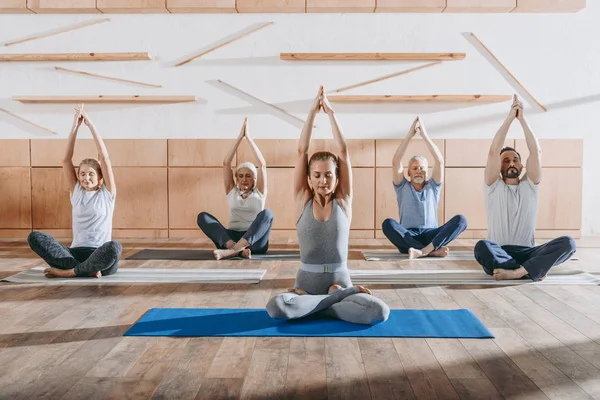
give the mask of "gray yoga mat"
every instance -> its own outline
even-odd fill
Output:
[[[126,258],[128,260],[210,260],[215,261],[213,250],[183,249],[144,249]],[[293,250],[270,250],[265,254],[252,254],[251,259],[240,257],[234,257],[229,259],[242,260],[283,260],[300,261],[299,251]]]
[[[120,268],[116,274],[97,278],[90,277],[72,278],[46,278],[43,273],[44,267],[35,267],[35,268],[23,271],[15,275],[3,278],[1,281],[19,283],[75,284],[112,284],[153,283],[259,283],[266,273],[266,269],[178,269],[172,268],[166,269],[144,268]]]
[[[353,284],[406,284],[429,285],[518,285],[525,284],[548,285],[600,285],[600,277],[581,271],[562,271],[550,272],[545,280],[538,282],[534,282],[529,279],[497,281],[483,271],[469,270],[350,270],[350,276]]]
[[[448,256],[443,258],[437,257],[424,257],[417,259],[409,259],[407,254],[403,254],[396,250],[377,250],[375,251],[362,251],[363,257],[368,261],[410,261],[414,262],[417,261],[422,262],[433,261],[437,262],[444,261],[475,261],[474,252],[462,250],[454,251],[451,250]],[[576,261],[580,258],[575,257],[571,257],[569,261]]]

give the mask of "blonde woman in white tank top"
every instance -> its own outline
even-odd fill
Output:
[[[114,176],[107,149],[91,120],[83,109],[83,105],[79,105],[76,109],[74,122],[69,136],[67,149],[63,163],[64,180],[70,193],[72,208],[72,218],[73,240],[68,248],[49,235],[41,232],[32,232],[28,237],[29,246],[51,267],[44,270],[46,277],[99,277],[116,273],[118,268],[118,263],[123,247],[111,239],[112,227],[112,220],[116,195],[116,186]],[[90,129],[99,155],[99,160],[90,158],[82,160],[76,173],[72,162],[77,132],[83,122]]]
[[[217,260],[233,257],[240,254],[246,258],[251,258],[251,254],[265,254],[268,249],[268,242],[273,219],[272,211],[264,208],[267,194],[267,170],[266,163],[258,147],[248,133],[248,121],[246,117],[239,136],[223,162],[223,173],[225,190],[229,211],[229,223],[227,229],[212,215],[206,212],[199,213],[197,220],[198,226],[213,242],[217,248],[213,253]],[[251,162],[240,163],[236,168],[235,178],[230,166],[240,144],[245,136],[259,164],[258,170]]]

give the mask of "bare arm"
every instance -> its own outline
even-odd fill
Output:
[[[310,109],[305,123],[298,141],[297,155],[297,159],[294,172],[294,196],[296,200],[296,205],[300,210],[308,199],[310,192],[307,179],[308,158],[308,154],[314,121],[316,115],[320,109],[321,105],[322,87],[321,87]]]
[[[230,149],[223,162],[223,172],[224,184],[226,195],[234,188],[235,184],[233,173],[231,168],[231,164],[238,148],[245,135],[246,131],[247,121],[247,117],[243,124],[239,135],[231,149]]]
[[[487,186],[492,185],[498,178],[501,168],[501,159],[499,154],[504,145],[507,133],[513,121],[516,117],[517,110],[516,105],[516,95],[515,100],[507,117],[495,135],[489,150],[485,171],[485,182]]]
[[[102,172],[104,184],[114,199],[115,196],[117,191],[115,181],[114,174],[109,156],[108,151],[102,139],[98,133],[94,125],[87,114],[83,111],[84,123],[87,125],[91,132],[99,155],[99,160]]]
[[[81,113],[81,107],[76,108],[76,112],[72,128],[69,135],[66,152],[62,163],[63,175],[69,192],[72,193],[77,182],[77,176],[75,172],[72,160],[73,157],[77,134],[79,128],[83,120]]]
[[[527,177],[536,185],[540,183],[542,174],[541,161],[542,151],[537,138],[529,126],[523,115],[523,109],[521,106],[518,111],[517,117],[522,126],[525,136],[526,142],[529,152],[529,156],[526,162]]]
[[[399,146],[394,155],[392,161],[392,165],[393,181],[395,185],[399,185],[402,181],[403,177],[403,164],[402,160],[410,143],[410,140],[415,136],[416,132],[416,127],[419,119],[415,119],[408,132],[406,136]]]
[[[432,174],[432,178],[438,185],[444,182],[444,159],[442,153],[432,140],[429,138],[422,120],[419,118],[419,125],[418,129],[429,150],[433,156],[434,160],[434,164]]]
[[[247,123],[246,128],[245,136],[254,154],[258,161],[258,167],[257,188],[260,193],[262,193],[266,198],[267,194],[267,167],[266,162],[260,150],[252,138],[249,134],[248,124]]]

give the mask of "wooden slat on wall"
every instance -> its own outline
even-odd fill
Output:
[[[446,149],[445,154],[445,167],[485,167],[489,151],[492,141],[491,139],[447,139],[445,142]],[[506,139],[504,146],[514,147],[516,142],[512,139]]]
[[[375,168],[357,168],[352,170],[353,176],[353,197],[351,229],[373,229],[375,222]]]
[[[0,3],[0,14],[5,13],[31,13],[31,10],[27,9],[26,0],[2,0]]]
[[[583,139],[538,139],[542,152],[542,167],[579,167],[583,166]],[[515,148],[521,156],[524,166],[529,155],[525,139],[516,139]]]
[[[377,6],[375,12],[392,13],[402,12],[409,13],[428,13],[426,12],[440,13],[446,8],[446,0],[405,0],[401,1],[395,0],[377,0]]]
[[[134,167],[138,166],[167,167],[167,139],[108,139],[104,141],[108,151],[113,166]]]
[[[445,214],[448,219],[460,213],[466,217],[468,225],[468,229],[487,229],[487,219],[484,201],[484,168],[446,168],[445,173],[446,184],[445,185]]]
[[[27,0],[27,4],[28,8],[36,13],[101,13],[96,7],[96,0]]]
[[[20,139],[13,140],[7,139],[0,142],[2,150],[0,153],[0,166],[30,166],[30,144],[29,140],[18,140]]]
[[[62,168],[31,168],[31,175],[32,215],[34,230],[55,229],[71,229],[72,222],[70,197],[64,181]]]
[[[586,7],[586,0],[518,0],[517,8],[512,12],[555,12],[559,13],[570,12],[578,12]]]
[[[376,167],[391,167],[394,154],[402,142],[402,140],[390,139],[378,139],[376,142]],[[406,168],[411,157],[418,155],[425,156],[428,161],[429,166],[433,166],[434,160],[425,142],[421,139],[413,138],[409,146],[406,151],[405,156],[402,161]],[[435,139],[433,142],[444,155],[444,140]]]
[[[291,230],[295,229],[296,222],[295,209],[295,202],[293,190],[293,182],[294,170],[291,168],[268,168],[268,192],[266,204],[266,208],[271,209],[274,215],[273,229],[287,229]]]
[[[306,0],[306,13],[349,13],[353,12],[360,13],[369,13],[374,12],[376,4],[376,0]]]
[[[35,139],[31,141],[31,165],[35,167],[55,167],[62,166],[62,161],[66,152],[67,139]],[[83,159],[88,157],[97,158],[98,156],[95,144],[92,139],[77,139],[73,159],[73,163],[76,167]]]
[[[508,13],[515,9],[517,5],[517,0],[447,0],[447,6],[444,12],[447,13]]]
[[[104,13],[167,13],[166,4],[165,0],[97,0],[96,7]]]
[[[171,168],[169,172],[169,229],[199,229],[197,225],[197,217],[200,212],[207,212],[214,216],[226,227],[228,223],[228,212],[225,189],[224,189],[222,168]]]
[[[166,0],[167,8],[171,13],[237,13],[235,0]]]
[[[223,161],[228,152],[235,142],[235,140],[205,139],[168,139],[168,165],[171,167],[187,167],[191,166],[204,167],[218,167],[223,165]],[[231,164],[235,166],[235,156]]]
[[[0,229],[13,228],[31,228],[31,198],[30,171],[30,167],[0,167]]]
[[[114,172],[117,189],[117,196],[114,214],[113,229],[168,229],[168,211],[167,168],[137,168],[115,167]]]
[[[236,5],[237,11],[240,13],[305,13],[305,0],[237,0]]]
[[[375,142],[371,139],[348,139],[347,142],[350,160],[353,167],[373,167],[375,159]],[[314,152],[321,151],[329,151],[337,155],[337,151],[333,139],[316,139],[311,141],[311,145],[309,148],[309,153],[311,156]]]
[[[582,215],[582,182],[583,172],[581,168],[543,168],[539,192],[538,215],[536,229],[581,229]]]

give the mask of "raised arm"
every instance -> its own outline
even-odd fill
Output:
[[[332,108],[325,94],[323,94],[322,99],[323,110],[328,115],[332,129],[332,135],[338,152],[339,168],[339,180],[337,197],[342,199],[350,204],[352,203],[353,189],[353,180],[351,163],[347,144],[336,117],[335,112]]]
[[[116,187],[113,170],[107,149],[95,126],[85,111],[82,112],[84,123],[87,125],[91,132],[99,155],[99,161],[101,168],[104,184],[109,192],[110,192],[113,198],[116,196]]]
[[[522,103],[519,103],[517,118],[521,124],[524,132],[526,142],[529,152],[529,156],[526,162],[527,177],[531,180],[531,182],[537,185],[541,182],[542,171],[541,164],[542,151],[536,136],[535,135],[524,118],[523,107]]]
[[[418,118],[416,118],[410,128],[405,138],[401,143],[397,149],[393,157],[392,161],[392,165],[393,181],[395,185],[399,185],[402,181],[403,177],[403,164],[402,160],[404,156],[409,145],[411,139],[415,136],[416,132],[416,127],[418,123]]]
[[[78,129],[83,121],[83,118],[81,114],[82,109],[80,104],[75,110],[75,114],[73,124],[69,135],[66,152],[62,163],[63,175],[65,179],[66,185],[70,193],[72,193],[77,182],[77,176],[75,172],[72,160],[75,146]]]
[[[435,144],[429,137],[426,131],[423,121],[417,116],[418,121],[418,125],[417,129],[425,142],[434,159],[434,164],[432,174],[432,178],[438,185],[444,182],[444,159],[442,154],[438,147]]]
[[[516,117],[518,106],[516,94],[512,105],[510,111],[502,125],[497,132],[494,137],[488,153],[487,163],[486,164],[484,178],[485,176],[485,182],[487,186],[491,185],[497,180],[501,170],[501,159],[499,154],[504,145],[507,134],[511,124]]]
[[[245,135],[246,131],[247,121],[246,117],[241,129],[240,133],[234,144],[227,154],[223,162],[223,172],[224,184],[226,195],[233,189],[235,185],[234,176],[231,168],[231,164],[238,148]]]
[[[267,192],[267,167],[266,162],[260,150],[252,138],[249,133],[249,125],[247,121],[246,126],[245,136],[255,156],[258,161],[258,174],[256,186],[259,192],[263,194],[266,198]]]
[[[316,115],[319,111],[321,107],[321,101],[323,93],[323,89],[321,86],[317,95],[309,110],[307,118],[298,141],[297,154],[297,159],[294,172],[294,196],[299,208],[303,207],[310,194],[310,190],[307,179],[308,158],[308,154],[314,121]]]

